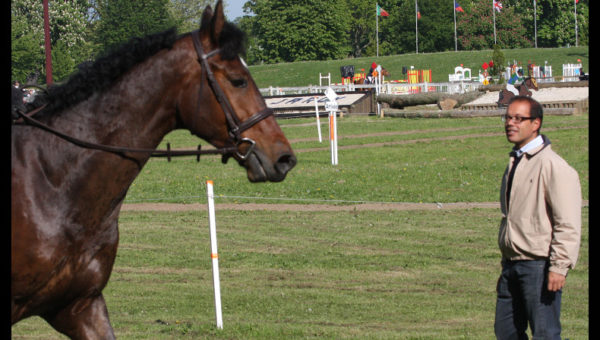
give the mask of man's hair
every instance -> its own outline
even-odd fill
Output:
[[[539,102],[532,98],[528,96],[523,96],[519,95],[511,98],[508,104],[510,106],[514,102],[524,102],[529,104],[529,110],[531,118],[540,118],[540,127],[537,132],[540,133],[541,128],[543,120],[543,106]]]

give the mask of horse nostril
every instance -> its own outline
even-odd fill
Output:
[[[275,165],[274,166],[276,169],[280,174],[285,174],[295,166],[297,161],[296,157],[292,154],[285,154],[281,156],[280,156]]]

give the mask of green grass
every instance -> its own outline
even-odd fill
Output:
[[[417,69],[432,69],[432,82],[448,82],[448,74],[454,73],[454,67],[462,65],[472,69],[472,76],[476,77],[484,62],[489,62],[492,58],[492,50],[484,50],[480,51],[468,51],[410,54],[387,56],[324,61],[314,61],[274,64],[256,65],[248,67],[259,88],[318,85],[319,81],[319,73],[326,75],[331,72],[332,83],[341,83],[340,66],[354,65],[356,74],[362,69],[368,70],[372,62],[376,62],[388,70],[391,75],[388,80],[395,80],[406,79],[402,74],[402,66],[408,67],[413,66]],[[530,60],[537,65],[543,66],[547,62],[552,67],[554,76],[562,76],[562,65],[567,63],[576,64],[579,58],[585,72],[589,74],[589,48],[585,46],[565,48],[537,48],[503,50],[506,62],[516,61],[526,67]]]
[[[511,147],[504,136],[499,118],[447,119],[404,119],[357,116],[338,119],[339,150],[337,166],[331,166],[326,124],[322,128],[324,143],[318,143],[317,130],[313,120],[308,119],[279,121],[297,153],[298,163],[283,183],[249,183],[245,171],[234,160],[223,166],[219,157],[204,157],[198,164],[193,157],[174,159],[170,164],[164,159],[151,159],[128,191],[126,202],[176,202],[180,203],[205,202],[205,181],[209,179],[215,181],[215,194],[229,197],[249,196],[253,199],[232,198],[222,199],[229,202],[253,202],[258,198],[274,198],[313,203],[322,200],[338,201],[403,202],[494,202],[498,200],[499,181],[507,161],[507,154]],[[589,177],[589,135],[589,114],[579,116],[549,116],[544,119],[543,131],[553,143],[553,148],[579,172],[585,199],[588,199]],[[170,141],[175,148],[192,147],[200,141],[186,132],[178,131],[166,136],[163,142]]]
[[[112,277],[104,292],[117,338],[122,339],[492,339],[495,302],[495,285],[500,269],[496,237],[500,215],[497,209],[361,212],[217,211],[217,219],[224,327],[223,331],[215,328],[210,255],[206,212],[123,212],[120,221],[120,247]],[[588,208],[583,211],[583,238],[578,265],[569,275],[563,297],[562,319],[563,337],[573,339],[588,339],[589,276]],[[30,318],[13,327],[13,339],[60,339],[40,318]]]
[[[115,268],[104,292],[117,338],[123,339],[493,339],[495,285],[500,269],[500,256],[496,243],[500,214],[497,208],[462,210],[314,212],[217,210],[217,222],[223,303],[224,330],[215,329],[206,212],[122,212],[120,219],[120,243]],[[339,165],[331,166],[327,140],[319,144],[313,119],[299,119],[279,121],[298,155],[298,164],[283,183],[248,183],[245,171],[233,162],[223,166],[218,157],[206,156],[197,164],[194,158],[151,159],[127,194],[127,202],[205,202],[205,179],[214,180],[217,203],[236,202],[274,203],[305,202],[347,204],[351,201],[391,202],[497,202],[500,180],[511,146],[505,139],[499,118],[449,119],[397,119],[360,116],[338,119],[340,140]],[[582,244],[578,265],[570,272],[564,294],[561,318],[564,339],[588,339],[589,281],[589,233],[588,208],[584,208]],[[579,172],[584,199],[589,199],[589,114],[578,116],[545,116],[543,130],[553,142],[553,148]],[[37,316],[12,326],[12,339],[64,339]],[[176,147],[194,147],[199,141],[185,132],[175,131],[164,138]],[[284,198],[284,202],[259,198]],[[383,146],[369,146],[374,143],[387,143]],[[232,196],[258,197],[246,199]]]

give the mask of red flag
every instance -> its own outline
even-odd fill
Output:
[[[417,5],[417,19],[421,19],[421,14],[419,9]]]
[[[377,4],[377,14],[378,16],[382,16],[386,17],[389,16],[389,13],[382,8]]]
[[[455,10],[459,12],[464,12],[464,11],[460,5],[455,1],[454,3],[455,5]]]

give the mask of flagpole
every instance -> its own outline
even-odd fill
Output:
[[[416,47],[416,54],[418,54],[418,7],[417,0],[415,0],[415,29]]]
[[[379,15],[378,10],[378,5],[376,2],[376,46],[377,44],[376,51],[376,56],[378,57],[379,44],[378,31],[378,19]]]
[[[457,36],[456,19],[456,0],[453,0],[453,4],[454,18],[454,29],[455,47],[455,52],[457,52]]]
[[[574,5],[575,9],[574,13],[575,17],[575,30],[576,44],[576,48],[578,45],[578,33],[577,16],[577,0],[574,0]]]
[[[537,48],[537,11],[536,0],[533,0],[534,6],[534,25],[535,43],[535,48]]]
[[[494,44],[497,44],[496,33],[496,20],[495,15],[494,0],[492,0],[492,9],[493,15],[494,33]]]

